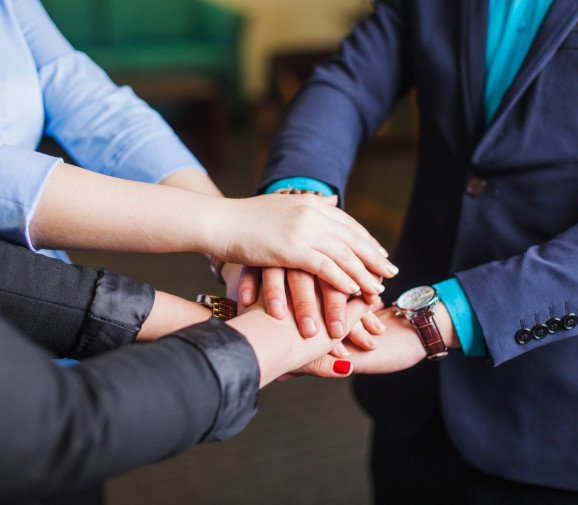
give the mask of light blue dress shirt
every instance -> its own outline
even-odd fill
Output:
[[[490,123],[497,111],[505,94],[513,82],[525,59],[553,0],[490,0],[489,5],[486,53],[486,77],[484,99],[484,117],[486,126]],[[453,278],[434,285],[452,320],[464,354],[469,356],[484,357],[487,353],[482,328],[468,299],[458,280]],[[323,184],[323,195],[331,195],[335,192],[326,184],[318,180],[305,177],[293,177],[279,180],[267,188],[266,194],[285,187],[320,191],[319,184]]]
[[[54,25],[38,0],[0,0],[0,51],[2,63],[0,69],[0,238],[34,249],[29,237],[29,226],[47,178],[61,160],[35,151],[43,134],[54,137],[80,166],[103,174],[142,182],[157,183],[174,172],[184,169],[204,169],[161,117],[135,95],[129,87],[117,87],[98,66],[86,55],[73,49]],[[58,251],[37,251],[50,256],[66,259],[66,255]]]

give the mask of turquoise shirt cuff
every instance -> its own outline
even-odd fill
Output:
[[[315,192],[319,192],[324,196],[333,196],[335,192],[332,187],[323,182],[313,178],[305,177],[293,177],[289,178],[284,178],[276,181],[266,188],[265,193],[268,194],[275,192],[276,190],[288,188],[293,189],[307,190]]]
[[[483,357],[487,356],[487,352],[484,338],[481,326],[465,293],[457,278],[453,278],[434,285],[438,292],[439,298],[444,304],[451,318],[453,323],[464,354],[470,357]]]

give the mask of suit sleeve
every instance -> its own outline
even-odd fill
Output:
[[[155,292],[151,286],[105,270],[95,270],[76,265],[72,265],[34,253],[23,248],[0,240],[0,314],[25,336],[61,357],[67,356],[81,359],[125,345],[133,343],[142,325],[152,310]]]
[[[384,2],[376,2],[374,13],[356,27],[352,33],[343,43],[339,51],[318,67],[295,99],[272,146],[259,187],[261,192],[276,180],[296,176],[316,178],[337,189],[342,203],[345,185],[360,143],[376,131],[391,109],[393,104],[410,86],[412,81],[405,2],[389,0]]]
[[[180,454],[198,443],[229,438],[242,429],[255,413],[259,379],[258,363],[252,349],[242,335],[217,320],[210,320],[153,343],[123,348],[86,361],[79,367],[62,368],[53,364],[46,353],[0,321],[0,411],[3,415],[0,435],[0,501],[39,499],[78,490],[130,469]]]
[[[490,262],[456,274],[479,320],[490,356],[496,366],[525,353],[553,343],[578,336],[577,316],[567,317],[578,312],[578,295],[576,289],[576,279],[578,268],[578,224],[543,244],[532,246],[523,254],[501,261]],[[553,318],[559,319],[562,325],[551,333],[539,334],[539,325],[546,323]],[[523,344],[518,341],[517,332],[523,328],[536,329],[535,333],[527,334]]]

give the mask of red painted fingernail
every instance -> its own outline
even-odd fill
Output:
[[[334,372],[339,374],[346,375],[350,372],[351,368],[351,362],[346,360],[338,360],[334,362],[333,366],[333,370]]]

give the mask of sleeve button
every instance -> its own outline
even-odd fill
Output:
[[[515,333],[515,338],[518,343],[522,345],[526,344],[532,340],[532,332],[529,328],[524,328],[519,330]]]
[[[562,324],[565,329],[569,330],[574,328],[578,323],[578,318],[575,313],[572,313],[568,314],[562,318]]]
[[[544,324],[536,324],[532,329],[532,335],[535,340],[539,340],[544,338],[544,337],[548,335],[548,326]]]
[[[546,325],[550,334],[553,334],[561,330],[563,326],[562,323],[561,319],[556,317],[552,317],[552,318],[547,321],[546,320]]]

